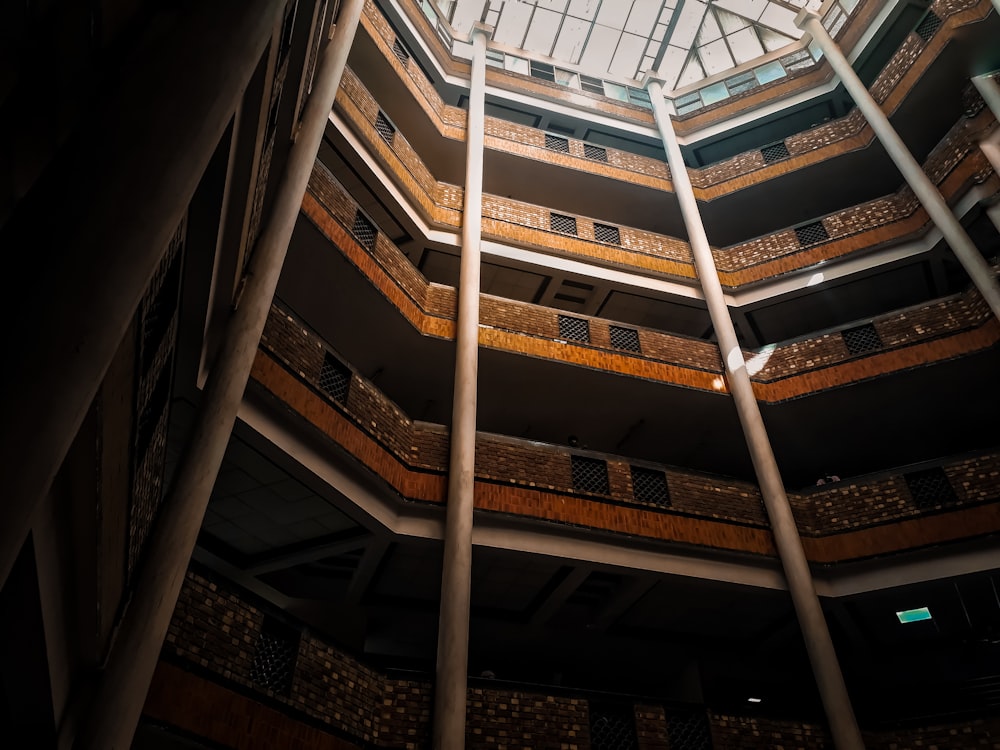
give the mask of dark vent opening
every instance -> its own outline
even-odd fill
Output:
[[[591,736],[591,749],[596,750],[638,750],[638,745],[633,706],[626,704],[602,704],[591,702],[589,707]]]
[[[585,319],[569,316],[559,315],[558,318],[560,337],[564,339],[585,342],[590,342],[590,336],[589,321]]]
[[[537,78],[548,81],[555,82],[555,77],[554,66],[532,60],[530,63],[530,72],[531,76]]]
[[[669,490],[665,473],[661,471],[632,466],[631,473],[633,488],[633,497],[638,502],[665,507],[671,506]]]
[[[319,381],[320,388],[324,391],[335,401],[341,404],[346,404],[351,380],[351,370],[328,352],[326,352],[321,370]]]
[[[392,50],[397,59],[405,66],[408,64],[410,58],[410,54],[400,40],[396,38],[393,43]]]
[[[585,91],[604,96],[604,85],[603,80],[590,76],[582,75],[580,76],[581,88]]]
[[[584,155],[588,158],[597,161],[607,163],[608,161],[608,154],[606,149],[602,147],[590,144],[584,144]]]
[[[783,142],[779,142],[764,147],[760,150],[764,160],[767,165],[790,157],[786,144]]]
[[[545,135],[545,146],[547,149],[563,153],[570,153],[569,144],[568,139],[547,133]]]
[[[271,100],[267,123],[265,131],[265,139],[269,142],[276,129],[279,117],[280,109],[281,95],[282,91],[278,90]]]
[[[291,2],[287,11],[283,21],[279,45],[279,64],[284,61],[291,48],[291,43],[294,30],[294,23],[297,7],[297,2]]]
[[[554,213],[550,213],[550,228],[554,231],[571,235],[577,235],[577,222],[575,217]]]
[[[251,681],[259,689],[287,696],[291,689],[298,652],[300,635],[296,629],[265,613],[261,633],[258,638],[250,672]]]
[[[925,16],[918,24],[915,29],[915,33],[925,42],[930,40],[942,25],[942,19],[929,9]]]
[[[944,470],[940,466],[928,469],[906,473],[904,477],[915,506],[921,509],[929,509],[939,506],[953,504],[957,499],[953,488]]]
[[[366,217],[363,213],[357,210],[351,231],[354,236],[362,246],[369,250],[373,250],[376,242],[377,231],[373,222]]]
[[[824,226],[820,221],[808,224],[794,228],[799,244],[804,247],[820,243],[829,239],[829,236]]]
[[[383,113],[379,111],[376,116],[375,127],[380,136],[387,144],[392,145],[396,131],[396,129]]]
[[[631,328],[609,325],[611,345],[615,348],[632,352],[641,353],[641,348],[637,329]]]
[[[599,242],[616,245],[621,245],[621,240],[620,231],[618,227],[604,224],[594,223],[594,229],[595,239]]]
[[[873,351],[880,350],[883,346],[879,335],[873,324],[867,324],[856,327],[842,331],[842,336],[846,346],[851,354],[855,355]]]
[[[682,712],[667,712],[667,724],[668,746],[671,750],[712,750],[711,733],[707,714],[703,711],[690,711]]]
[[[606,461],[598,459],[574,455],[571,456],[573,485],[575,490],[588,493],[604,495],[610,494],[607,467]]]

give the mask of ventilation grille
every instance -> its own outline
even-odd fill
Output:
[[[770,164],[790,157],[790,155],[784,142],[779,142],[763,147],[760,151],[766,164]]]
[[[595,750],[638,750],[638,743],[633,710],[631,706],[603,706],[590,703],[590,710],[591,748]]]
[[[921,509],[928,509],[943,505],[953,504],[957,499],[953,488],[943,469],[939,467],[903,474],[915,506]]]
[[[363,247],[370,251],[374,250],[377,236],[377,230],[372,222],[361,212],[357,210],[351,231],[354,236]]]
[[[597,161],[607,163],[608,161],[608,154],[606,148],[584,143],[584,155],[588,158]]]
[[[667,720],[668,747],[672,750],[712,750],[711,733],[707,715],[703,712],[668,713]]]
[[[299,644],[299,632],[269,616],[265,615],[261,633],[258,639],[250,671],[250,678],[254,685],[260,689],[287,696],[291,690]]]
[[[559,315],[558,318],[560,338],[564,339],[590,343],[590,336],[589,321],[585,319],[569,316]]]
[[[335,401],[341,404],[346,404],[351,380],[351,370],[333,356],[328,351],[324,357],[319,380],[319,387]]]
[[[606,461],[582,456],[571,455],[573,485],[575,490],[594,494],[609,495],[609,482]]]
[[[547,133],[545,135],[545,147],[550,150],[568,154],[570,153],[569,143],[568,139]]]
[[[638,333],[636,329],[610,325],[610,339],[612,347],[623,350],[639,353],[641,353],[641,348]]]
[[[408,63],[410,59],[410,54],[400,40],[397,37],[394,41],[392,48],[393,53],[402,64],[405,67]]]
[[[619,227],[597,223],[594,223],[594,229],[595,239],[599,242],[615,245],[621,245],[621,240]]]
[[[639,502],[668,508],[671,504],[665,472],[632,466],[631,473],[634,499]]]
[[[846,346],[851,354],[855,355],[882,349],[882,343],[878,333],[873,324],[867,324],[846,330],[841,333]]]
[[[799,244],[803,247],[807,247],[828,240],[829,236],[824,226],[821,222],[815,222],[794,228],[797,236]]]
[[[916,25],[915,33],[925,42],[930,40],[942,25],[942,19],[938,17],[935,13],[929,10],[922,20]]]
[[[376,116],[375,127],[380,136],[387,144],[392,145],[396,131],[396,129],[384,114],[383,112],[379,111]]]
[[[550,213],[550,227],[553,231],[576,236],[577,234],[577,222],[575,217],[554,213]]]

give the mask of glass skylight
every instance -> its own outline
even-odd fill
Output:
[[[803,33],[793,23],[796,12],[803,7],[818,9],[822,0],[433,0],[458,37],[468,35],[474,23],[481,20],[494,27],[493,42],[511,49],[522,50],[528,57],[543,58],[575,67],[579,72],[600,78],[640,80],[646,72],[656,70],[665,79],[667,90],[681,88],[755,60],[797,41]]]

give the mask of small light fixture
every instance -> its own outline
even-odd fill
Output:
[[[904,624],[933,619],[928,607],[921,607],[915,609],[905,610],[895,612],[899,622]]]
[[[750,703],[756,703],[758,704],[762,702],[762,699],[757,697],[750,697],[746,700]]]

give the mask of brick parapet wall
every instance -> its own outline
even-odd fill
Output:
[[[284,618],[269,605],[251,603],[233,587],[189,569],[178,599],[162,652],[166,658],[158,668],[143,711],[147,717],[225,746],[241,746],[249,736],[298,745],[294,737],[312,747],[333,748],[364,747],[420,749],[430,746],[433,686],[428,678],[398,678],[375,669],[308,629],[289,622],[290,631],[299,633],[299,652],[287,695],[259,688],[248,676],[257,649],[265,613]],[[589,699],[584,695],[486,684],[479,680],[468,688],[466,747],[480,750],[529,747],[539,750],[587,750],[591,748]],[[832,741],[826,727],[806,722],[757,716],[740,716],[710,710],[705,714],[714,750],[771,750],[782,747],[810,750],[833,750]],[[863,731],[869,750],[898,750],[915,747],[936,747],[942,750],[968,750],[975,747],[1000,747],[1000,719],[993,717],[915,727],[911,726]],[[677,708],[640,700],[632,702],[638,750],[669,750],[670,724],[675,717],[690,717],[695,707]],[[316,727],[328,727],[326,737],[318,736]],[[188,663],[195,672],[177,668]]]
[[[706,167],[689,170],[692,183],[702,201],[758,183],[830,156],[869,145],[875,137],[856,108],[844,117],[784,139],[792,159],[780,164],[766,164],[757,148]],[[608,149],[608,164],[582,159],[582,142],[570,138],[570,155],[557,155],[544,149],[544,132],[538,129],[490,117],[486,119],[487,147],[566,166],[670,190],[668,170],[664,161]],[[946,22],[933,39],[926,61],[917,62],[929,45],[913,33],[907,37],[871,86],[872,94],[882,102],[891,92],[901,98],[913,86],[899,86],[907,72],[916,81],[937,54],[936,49],[950,39],[952,30],[964,22],[971,11],[981,15],[989,12],[988,3],[972,0],[935,2],[933,11]],[[445,138],[464,139],[465,111],[445,104],[418,66],[401,64],[391,50],[396,32],[371,2],[366,7],[364,26],[386,59],[391,64]],[[718,121],[762,99],[821,82],[830,76],[826,68],[794,76],[680,119],[677,126],[680,133]],[[526,82],[531,89],[542,88],[546,98],[584,98],[599,103],[602,98],[521,76],[489,70],[489,74],[509,82]],[[869,3],[854,12],[849,23],[840,33],[841,44],[853,44],[875,12],[877,3]],[[632,175],[617,173],[624,168]],[[795,159],[811,153],[813,157]],[[815,153],[824,148],[830,153]]]
[[[831,239],[803,246],[790,228],[713,252],[722,285],[732,289],[781,276],[814,265],[910,238],[931,228],[931,221],[906,185],[893,194],[819,218]],[[619,227],[621,242],[615,246],[594,240],[594,218],[570,214],[577,224],[576,236],[552,231],[549,208],[488,194],[483,196],[482,234],[485,238],[690,281],[696,277],[689,245],[678,239],[631,227]],[[457,232],[461,226],[461,189],[456,186],[441,187],[402,134],[397,131],[390,146],[376,131],[374,123],[378,107],[356,76],[348,69],[337,105],[431,223]],[[978,146],[978,139],[997,125],[991,113],[984,109],[972,120],[962,117],[930,155],[925,166],[948,198],[954,200],[974,185],[987,181],[994,172]],[[447,197],[448,205],[437,202]]]
[[[260,692],[272,702],[327,725],[372,747],[426,748],[430,733],[432,687],[427,681],[394,678],[372,668],[308,630],[301,630],[298,654],[287,694],[255,686],[249,674],[261,635],[264,611],[196,571],[188,571],[168,632],[163,651],[171,660],[193,663],[200,671]],[[468,690],[467,747],[488,750],[506,745],[556,750],[590,748],[587,699],[580,697],[471,685]]]
[[[768,528],[759,491],[755,484],[663,466],[671,497],[669,508],[647,505],[634,498],[628,458],[587,453],[608,462],[609,494],[599,497],[579,491],[574,486],[570,456],[581,452],[511,437],[480,433],[477,437],[477,506],[522,516],[534,501],[502,497],[490,502],[495,492],[519,488],[532,492],[550,492],[597,501],[593,512],[585,516],[562,515],[542,517],[600,528],[613,516],[615,506],[651,512],[665,524],[669,518],[703,519],[761,529]],[[1000,454],[965,458],[945,467],[958,497],[944,506],[915,505],[902,476],[846,482],[821,490],[788,494],[801,534],[812,538],[861,529],[941,511],[977,506],[1000,496]],[[447,471],[448,433],[444,427],[415,422],[368,381],[353,373],[346,404],[336,404],[327,398],[328,408],[339,411],[394,458],[404,472],[425,471],[441,476]],[[316,337],[276,305],[263,346],[320,394],[313,341]],[[433,496],[414,496],[412,481],[401,477],[395,484],[401,496],[443,502],[443,484],[437,484]],[[371,466],[393,484],[393,472]],[[289,346],[283,347],[280,335],[288,336]],[[607,503],[613,504],[603,512],[596,511]]]
[[[799,750],[834,750],[834,743],[827,729],[816,724],[760,717],[744,717],[714,713],[711,718],[713,750],[774,750],[778,748],[795,748]],[[865,747],[869,750],[909,750],[915,748],[936,748],[940,750],[970,750],[977,748],[1000,750],[1000,719],[993,717],[915,727],[862,731]]]
[[[1000,330],[976,290],[879,318],[873,321],[884,343],[880,351],[852,356],[839,333],[831,333],[746,354],[758,399],[772,403],[882,374],[898,367],[926,364],[992,345],[1000,336]],[[624,352],[610,346],[609,320],[581,316],[591,325],[591,344],[581,345],[560,343],[558,310],[484,294],[481,298],[480,340],[483,345],[631,375],[712,391],[723,389],[721,358],[713,343],[634,326],[640,340],[641,353]],[[416,329],[427,335],[452,337],[457,295],[453,288],[428,283],[406,256],[380,233],[373,251],[366,251],[349,238],[344,226],[335,234],[327,226],[332,218],[338,224],[354,224],[354,203],[321,164],[315,166],[309,191],[321,204],[308,214],[327,236],[409,320]]]

